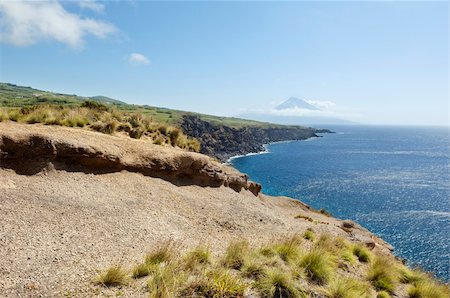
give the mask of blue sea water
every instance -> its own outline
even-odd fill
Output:
[[[434,273],[445,281],[450,281],[450,160],[449,129],[430,127],[395,127],[350,126],[346,127],[330,127],[336,134],[324,134],[322,138],[271,144],[267,146],[268,153],[235,158],[231,162],[235,167],[263,185],[263,192],[272,195],[284,195],[299,199],[317,209],[324,208],[337,218],[355,220],[394,246],[396,254],[406,259],[410,265],[419,266]]]

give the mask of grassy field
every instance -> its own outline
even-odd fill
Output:
[[[249,120],[230,117],[221,117],[169,109],[144,105],[136,105],[128,104],[119,100],[114,99],[102,96],[84,97],[73,95],[57,93],[39,90],[29,87],[19,86],[7,83],[0,83],[0,107],[6,109],[28,107],[43,104],[47,104],[60,105],[64,107],[78,107],[83,101],[90,100],[97,101],[107,105],[113,106],[121,112],[128,113],[139,113],[149,118],[154,122],[177,126],[183,115],[189,114],[198,116],[203,120],[214,124],[218,124],[235,128],[239,128],[247,126],[266,127],[278,127],[281,125],[277,125]]]

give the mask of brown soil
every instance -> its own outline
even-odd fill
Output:
[[[0,123],[0,171],[0,297],[60,297],[68,294],[85,297],[114,295],[113,293],[93,285],[91,281],[97,270],[122,262],[139,261],[147,251],[165,239],[173,239],[182,244],[184,250],[200,244],[208,243],[216,254],[232,239],[245,238],[256,244],[270,241],[294,233],[302,233],[310,227],[318,234],[326,233],[345,237],[352,241],[360,241],[388,254],[390,246],[357,225],[345,224],[338,220],[313,211],[301,202],[283,197],[271,197],[255,192],[245,176],[202,155],[128,139],[77,129],[8,123]],[[141,287],[124,289],[124,296],[134,297],[146,296]],[[100,171],[105,164],[92,162],[92,156],[116,162],[106,171]],[[195,167],[185,165],[185,158],[201,162],[201,166]],[[62,154],[68,143],[72,149],[77,148],[71,156]],[[36,145],[43,141],[51,148],[39,151]],[[161,175],[161,168],[170,168],[172,172]],[[213,169],[217,175],[210,173],[201,169]],[[152,169],[154,160],[158,160],[158,167]],[[222,182],[208,184],[215,179]],[[180,178],[179,172],[187,173]],[[305,218],[295,218],[300,214]]]

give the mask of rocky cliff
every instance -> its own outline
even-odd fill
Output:
[[[328,133],[332,131],[324,129],[320,130],[308,127],[296,126],[266,125],[268,127],[260,126],[248,126],[240,128],[235,128],[224,125],[215,124],[205,121],[194,115],[186,115],[182,117],[181,127],[186,134],[197,139],[201,142],[201,153],[218,158],[219,160],[224,161],[233,156],[259,152],[263,150],[263,145],[272,142],[291,140],[302,140],[314,137],[318,137],[317,133]]]

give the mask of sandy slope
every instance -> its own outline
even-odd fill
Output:
[[[182,243],[185,250],[200,243],[209,243],[216,253],[232,238],[246,238],[257,244],[294,233],[303,232],[310,226],[318,233],[329,233],[364,242],[376,243],[376,250],[388,251],[387,245],[363,229],[355,228],[347,232],[341,228],[342,222],[307,209],[302,203],[286,198],[276,198],[263,195],[256,196],[244,187],[239,193],[227,186],[214,187],[193,185],[180,186],[165,180],[123,170],[100,174],[62,169],[61,165],[56,169],[49,162],[40,172],[26,175],[18,174],[10,167],[0,169],[0,296],[13,297],[46,296],[59,297],[69,293],[87,297],[110,293],[92,285],[91,280],[95,275],[95,270],[107,267],[114,263],[133,260],[137,261],[156,244],[165,239],[174,239]],[[0,136],[16,132],[21,136],[37,133],[25,125],[0,124]],[[98,135],[97,145],[105,151],[118,141],[115,137]],[[141,288],[125,289],[125,295],[133,297],[146,295]],[[82,145],[82,135],[86,131],[73,129],[70,134]],[[318,221],[314,223],[294,217],[299,214],[307,215]],[[51,133],[56,128],[38,127],[42,134],[47,128]],[[235,173],[230,169],[223,169],[222,173]],[[64,139],[64,133],[57,138]]]

